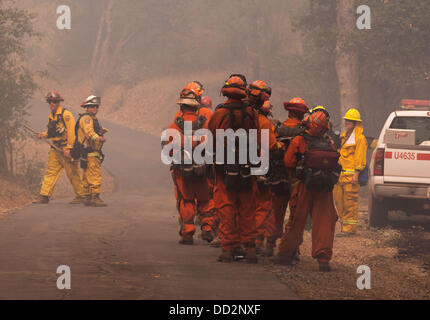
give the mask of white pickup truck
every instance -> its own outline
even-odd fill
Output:
[[[402,210],[409,215],[416,214],[430,214],[430,101],[424,100],[411,100],[403,99],[401,103],[401,110],[392,112],[388,117],[379,136],[376,147],[373,152],[369,166],[369,225],[373,227],[382,227],[388,223],[388,210]]]

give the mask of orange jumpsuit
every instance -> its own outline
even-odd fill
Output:
[[[195,232],[194,220],[198,212],[201,224],[201,229],[204,231],[212,231],[215,227],[214,208],[214,204],[208,183],[206,179],[197,179],[187,180],[182,177],[182,172],[178,169],[172,169],[172,175],[174,183],[176,200],[177,200],[177,207],[179,214],[179,219],[181,226],[179,234],[184,237],[192,237]],[[175,115],[175,119],[182,116],[185,121],[195,121],[198,116],[205,116],[206,120],[202,127],[207,129],[208,122],[211,115],[200,110],[198,112],[192,111],[179,112]],[[177,125],[175,120],[168,129],[175,129],[182,133],[181,129]]]
[[[235,248],[243,244],[246,250],[254,250],[255,246],[256,231],[255,222],[255,201],[253,201],[256,187],[255,177],[251,175],[251,187],[238,190],[233,190],[227,189],[224,180],[225,174],[223,165],[215,165],[215,174],[214,199],[218,210],[218,215],[220,219],[219,234],[223,251],[231,251]],[[225,108],[218,108],[213,114],[208,126],[213,136],[213,145],[215,150],[217,141],[216,136],[216,129],[226,129],[234,127],[241,127],[246,130],[254,128],[258,130],[258,114],[256,110],[248,106],[245,111],[251,116],[244,117],[244,123],[243,127],[241,125],[242,113],[240,108],[233,110],[234,118],[233,126],[230,122],[229,109]],[[230,99],[225,104],[235,103],[236,104],[243,104],[242,100],[236,100]]]
[[[208,179],[207,179],[210,191],[211,198],[213,198],[214,180],[213,165],[210,165],[209,171],[210,170],[211,170],[211,174],[209,174]],[[201,109],[200,110],[199,113],[207,118],[209,123],[213,113],[211,109],[209,107],[203,106],[199,108]],[[214,217],[218,222],[217,211],[217,210],[214,210]]]
[[[257,183],[257,188],[255,198],[256,205],[255,216],[255,220],[257,232],[256,244],[262,244],[266,235],[266,229],[268,222],[269,217],[272,209],[272,194],[269,185],[262,185],[261,183]],[[259,123],[260,129],[265,129],[269,130],[269,150],[273,151],[280,147],[281,145],[277,143],[276,136],[274,131],[274,127],[267,117],[259,112]]]
[[[272,193],[272,211],[267,221],[266,234],[267,240],[267,246],[275,246],[276,240],[282,236],[283,226],[287,207],[290,200],[290,194],[285,194],[281,195]],[[302,123],[302,121],[296,118],[289,118],[284,121],[284,125],[289,128],[293,128],[296,127]],[[293,204],[290,202],[290,212]]]
[[[333,196],[333,192],[324,192],[308,190],[303,182],[300,181],[293,195],[297,200],[295,207],[292,211],[288,224],[282,237],[278,254],[291,257],[298,248],[303,240],[303,234],[308,213],[310,210],[312,221],[312,257],[318,259],[319,262],[327,262],[331,259],[335,229],[335,225],[338,217],[334,204]],[[304,136],[297,136],[292,141],[285,155],[284,160],[285,166],[289,169],[295,169],[297,162],[297,154],[304,154],[306,150],[306,142]]]

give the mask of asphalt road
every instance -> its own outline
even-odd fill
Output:
[[[9,215],[0,221],[0,299],[293,299],[297,298],[291,290],[281,283],[273,273],[266,269],[262,260],[256,266],[240,262],[228,264],[216,262],[220,249],[212,248],[198,238],[193,246],[178,245],[178,223],[169,171],[160,161],[160,140],[151,136],[112,124],[102,123],[110,129],[104,150],[107,156],[104,166],[114,175],[117,187],[113,194],[103,198],[110,205],[105,208],[89,208],[79,205],[68,205],[70,198],[52,201],[49,205],[33,205]],[[61,290],[57,289],[57,268],[61,265],[68,265],[71,271],[71,290]],[[31,117],[31,125],[40,131],[46,124],[46,112],[37,113]]]

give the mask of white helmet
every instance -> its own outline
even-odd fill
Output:
[[[85,108],[86,107],[91,106],[95,106],[95,105],[99,106],[101,103],[101,97],[100,97],[93,95],[89,95],[81,105],[81,107]]]

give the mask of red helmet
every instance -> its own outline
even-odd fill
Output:
[[[304,114],[308,112],[310,110],[309,109],[305,102],[302,98],[296,97],[298,98],[294,98],[288,102],[284,102],[284,108],[288,111],[296,111],[296,112]]]
[[[329,128],[329,122],[326,114],[322,111],[318,110],[310,115],[308,119],[306,124],[308,128],[309,133],[313,136],[316,136],[324,134]]]
[[[233,74],[226,80],[224,85],[221,90],[221,93],[225,96],[229,98],[236,99],[242,99],[247,97],[246,86],[247,84],[245,76],[238,74]]]
[[[208,96],[204,96],[201,101],[201,104],[204,106],[209,107],[207,108],[212,109],[212,101],[210,97]]]
[[[49,103],[53,102],[57,102],[64,101],[64,100],[60,94],[56,91],[50,91],[52,92],[48,92],[48,94],[46,96],[46,101]]]

